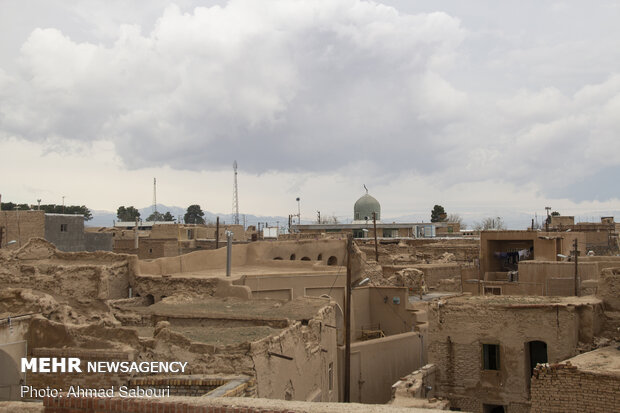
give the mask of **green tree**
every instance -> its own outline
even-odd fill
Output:
[[[205,222],[204,218],[204,213],[201,209],[200,205],[195,204],[189,206],[185,215],[184,216],[184,222],[194,224],[204,224]]]
[[[431,212],[431,222],[438,222],[445,221],[447,217],[446,213],[443,207],[439,205],[435,205],[432,211]]]
[[[146,221],[154,222],[163,221],[164,221],[164,214],[161,213],[157,211],[156,211],[147,217]]]
[[[167,211],[163,216],[163,221],[170,222],[171,222],[175,220],[174,216],[169,212],[171,211]]]
[[[133,222],[134,221],[140,217],[140,213],[137,209],[132,206],[127,207],[123,206],[120,206],[117,210],[117,219],[120,221],[129,222],[129,221]]]
[[[15,204],[11,202],[7,203],[2,203],[2,210],[41,210],[46,213],[67,214],[83,215],[86,222],[92,219],[92,213],[86,206],[70,205],[65,206],[54,204],[31,205],[23,204]]]
[[[559,216],[561,215],[558,211],[554,211],[549,215],[554,216]]]

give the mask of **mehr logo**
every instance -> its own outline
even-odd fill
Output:
[[[81,373],[80,362],[80,358],[33,358],[29,361],[25,358],[21,358],[21,372],[24,373],[28,371],[35,373],[37,372],[42,373],[54,373],[58,372],[65,373],[65,372],[70,373],[74,372]]]
[[[88,361],[84,367],[88,373],[106,373],[185,373],[188,362],[173,361],[169,362],[152,361],[148,362],[122,361]],[[82,373],[81,362],[80,358],[44,358],[21,358],[21,372],[44,373]]]

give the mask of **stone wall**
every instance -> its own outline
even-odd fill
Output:
[[[568,362],[559,364],[545,365],[540,365],[535,369],[531,384],[531,413],[573,412],[605,413],[617,411],[620,406],[620,376],[616,374],[599,374],[592,372],[582,371]]]

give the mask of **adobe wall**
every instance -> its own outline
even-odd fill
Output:
[[[403,287],[394,287],[372,286],[356,288],[352,291],[352,307],[353,307],[351,319],[352,331],[352,340],[356,341],[361,337],[362,329],[366,330],[380,328],[386,336],[390,336],[412,331],[415,324],[415,318],[412,312],[407,308],[408,300],[407,288]],[[397,298],[398,304],[393,300]]]
[[[131,286],[134,296],[146,297],[151,294],[156,302],[160,301],[162,298],[182,293],[195,294],[206,296],[213,296],[217,288],[219,278],[215,277],[205,278],[183,277],[147,276],[138,276],[133,279]]]
[[[202,239],[216,239],[216,226],[212,225],[206,226],[206,225],[160,224],[153,225],[149,238],[154,239],[164,239],[173,238],[179,240]],[[226,239],[226,231],[233,231],[233,241],[245,241],[247,238],[243,225],[236,225],[222,224],[219,228],[219,239],[225,241]]]
[[[318,272],[308,271],[308,274],[297,274],[293,275],[279,274],[251,275],[245,278],[244,285],[251,288],[254,298],[269,298],[274,299],[291,300],[303,296],[320,296],[325,294],[330,296],[334,300],[344,309],[344,288],[346,280],[346,270],[340,267],[341,271]]]
[[[580,250],[584,256],[586,250],[585,233],[573,232],[562,232],[516,231],[482,231],[480,241],[480,265],[482,274],[489,271],[501,271],[497,262],[494,256],[494,251],[502,252],[511,251],[533,247],[534,253],[533,259],[539,261],[557,261],[557,253],[569,256],[572,249],[574,240],[577,239],[579,252]]]
[[[436,397],[437,388],[436,383],[436,377],[438,373],[437,367],[432,364],[428,364],[401,378],[392,385],[392,397],[389,404],[396,406],[411,407],[438,408],[437,409],[449,410],[449,401]]]
[[[324,327],[327,325],[336,325],[336,315],[334,307],[328,304],[326,299],[326,306],[321,309],[318,314],[305,325],[300,322],[296,322],[276,336],[271,336],[251,344],[250,352],[256,374],[257,396],[263,398],[271,398],[289,400],[335,402],[339,400],[338,381],[338,366],[336,342],[336,329]],[[289,360],[268,354],[269,352],[280,354],[294,358]]]
[[[143,260],[148,259],[178,256],[179,254],[179,243],[176,238],[174,239],[158,239],[142,238],[139,240],[138,257]]]
[[[562,304],[559,299],[522,297],[472,297],[437,301],[429,306],[428,349],[428,361],[437,365],[439,370],[438,383],[438,395],[448,398],[453,406],[467,411],[482,412],[484,404],[508,405],[508,411],[528,411],[530,373],[529,368],[528,342],[536,340],[546,342],[549,362],[556,362],[575,355],[579,340],[586,342],[591,341],[593,332],[600,327],[600,300],[582,298],[581,305]],[[482,344],[497,344],[500,349],[500,370],[483,370]]]
[[[30,316],[13,318],[9,326],[8,319],[0,319],[0,373],[0,401],[11,400],[20,400],[19,390],[20,380],[24,379],[25,375],[21,373],[20,364],[21,357],[25,357],[27,348],[25,341],[28,330]]]
[[[346,242],[335,240],[321,240],[317,241],[267,241],[236,245],[232,246],[232,267],[253,264],[261,265],[266,267],[279,265],[277,261],[290,261],[285,265],[295,265],[297,261],[307,258],[311,261],[327,264],[331,256],[335,258],[337,265],[344,265],[346,256]],[[226,268],[226,248],[221,248],[217,250],[198,251],[178,257],[159,258],[148,262],[140,261],[140,273],[154,275],[168,274],[184,272],[195,272],[203,270]],[[299,263],[301,269],[308,266],[307,260]],[[359,268],[362,264],[353,262]]]
[[[564,412],[575,412],[606,413],[616,411],[620,405],[620,376],[609,374],[584,371],[569,362],[549,365],[539,365],[535,370],[531,383],[531,411],[539,413]]]
[[[45,214],[45,239],[53,244],[61,251],[72,252],[85,251],[84,217],[81,215],[55,214]],[[60,230],[63,225],[65,230]]]
[[[599,297],[604,301],[605,308],[612,311],[620,311],[620,268],[607,268],[602,271],[599,279],[597,295]]]
[[[386,403],[391,399],[392,385],[400,378],[425,364],[421,341],[419,333],[410,332],[351,344],[351,401],[372,404]]]
[[[85,250],[89,252],[100,251],[113,251],[113,238],[111,233],[107,232],[98,233],[94,232],[84,232],[84,240]]]
[[[16,249],[26,244],[30,238],[36,237],[41,238],[45,238],[45,215],[44,211],[0,211],[0,230],[2,232],[0,248]],[[11,245],[7,245],[8,242],[14,240],[18,242]]]
[[[134,257],[106,252],[63,252],[56,250],[52,244],[40,238],[34,238],[20,249],[7,256],[0,256],[0,283],[9,284],[13,287],[24,287],[47,291],[55,294],[80,298],[87,298],[110,299],[127,297],[130,281],[135,272],[137,259]]]

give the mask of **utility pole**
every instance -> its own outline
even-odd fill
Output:
[[[545,222],[545,231],[548,232],[549,230],[549,224],[550,218],[549,211],[553,208],[549,207],[545,207],[545,209],[547,213],[547,218]]]
[[[219,247],[219,216],[217,216],[216,219],[216,225],[215,242],[215,249],[218,249]]]
[[[157,221],[157,207],[156,188],[156,178],[154,178],[153,181],[153,203],[152,212],[154,217],[154,221]]]
[[[237,173],[238,175],[237,168],[237,161],[235,160],[233,164],[234,174],[233,198],[233,204],[232,208],[233,222],[234,225],[239,225],[239,213],[238,196]]]
[[[376,212],[373,211],[372,215],[373,221],[374,232],[375,250],[375,254],[377,265],[378,263],[378,257],[379,259],[378,250],[377,230],[376,223]]]
[[[64,215],[65,211],[65,197],[63,194],[62,199],[62,212]]]
[[[292,217],[291,213],[290,215],[289,213],[288,220],[288,231],[290,235],[291,233]]]
[[[230,277],[231,275],[232,252],[232,241],[233,233],[230,231],[226,231],[227,243],[227,251],[226,272],[226,277]]]
[[[344,402],[349,404],[350,400],[351,374],[351,311],[352,307],[351,302],[352,293],[351,288],[352,277],[351,260],[351,256],[353,240],[352,234],[347,234],[347,246],[346,250],[347,262],[346,285],[345,325],[346,334],[345,339],[345,369],[344,373],[345,377],[344,384]]]
[[[320,224],[321,224],[321,215],[320,211],[317,210],[317,215],[318,215],[317,219],[317,223]]]
[[[579,239],[575,238],[574,243],[574,251],[573,249],[574,256],[574,260],[575,264],[574,269],[574,280],[575,296],[579,296],[579,289],[578,268],[578,240]]]

